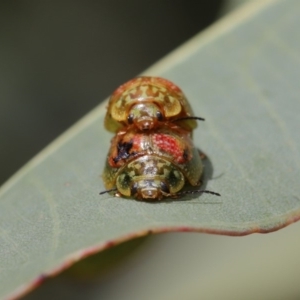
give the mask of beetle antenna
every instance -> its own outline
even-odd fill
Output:
[[[192,116],[185,116],[187,117],[183,117],[173,120],[173,122],[177,122],[178,121],[192,119],[196,120],[205,121],[205,119],[200,117]]]
[[[111,192],[111,191],[115,191],[118,189],[116,188],[111,188],[113,189],[106,190],[99,193],[99,195],[100,195]]]
[[[175,194],[177,195],[190,194],[202,193],[206,193],[218,196],[221,196],[221,194],[211,191],[207,190],[186,190],[188,191],[183,191],[179,193]]]

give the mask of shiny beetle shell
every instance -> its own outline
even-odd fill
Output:
[[[137,132],[133,129],[118,134],[112,139],[110,151],[109,151],[103,176],[104,183],[107,189],[111,189],[116,187],[117,195],[121,195],[138,199],[149,200],[159,200],[165,197],[170,197],[174,196],[188,183],[193,186],[199,186],[203,167],[198,151],[194,146],[190,137],[190,133],[179,127],[176,128],[165,126],[153,132]]]
[[[109,102],[105,119],[105,127],[108,131],[115,132],[122,128],[126,128],[132,125],[140,131],[150,130],[158,127],[165,122],[174,122],[186,130],[190,131],[197,127],[196,121],[192,119],[176,120],[181,118],[194,116],[193,112],[185,96],[179,87],[167,80],[162,78],[141,76],[133,79],[120,86],[112,95]]]

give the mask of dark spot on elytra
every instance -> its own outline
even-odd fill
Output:
[[[116,163],[121,160],[124,159],[126,159],[131,156],[134,155],[134,152],[130,153],[130,151],[133,145],[133,141],[131,140],[128,142],[121,143],[123,142],[121,141],[119,142],[117,146],[118,153],[116,157],[113,158],[114,163]]]
[[[184,149],[182,156],[185,161],[187,161],[189,158],[189,153],[188,149]]]
[[[169,173],[168,180],[170,184],[171,185],[175,186],[176,185],[178,181],[178,177],[175,175],[174,171],[172,171]]]

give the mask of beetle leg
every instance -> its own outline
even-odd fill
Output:
[[[201,186],[203,183],[204,182],[200,179],[197,183],[196,186]]]
[[[201,159],[202,160],[206,159],[207,157],[205,154],[198,149],[198,152]]]

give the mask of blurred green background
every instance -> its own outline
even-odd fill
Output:
[[[1,146],[0,151],[0,185],[25,163],[61,133],[106,98],[116,87],[145,69],[217,19],[225,9],[235,2],[219,0],[186,1],[180,0],[167,1],[151,0],[140,1],[136,0],[122,1],[73,1],[69,0],[55,1],[1,1],[0,10],[0,133]],[[244,1],[238,1],[239,5]]]

